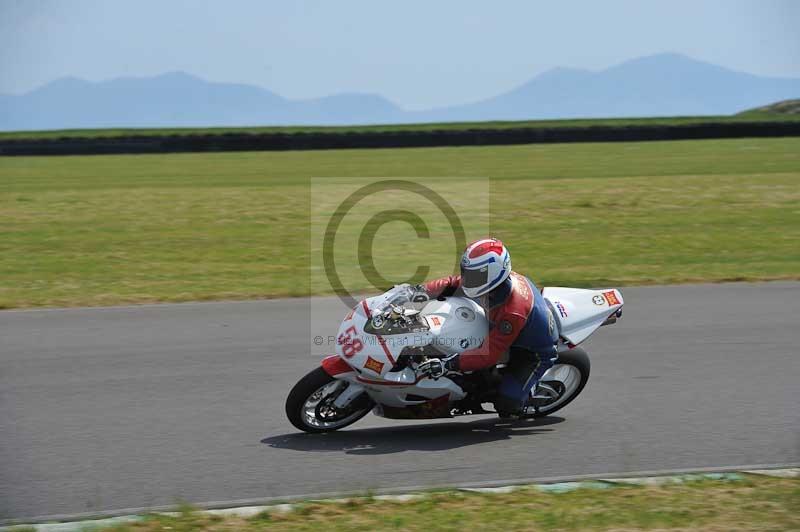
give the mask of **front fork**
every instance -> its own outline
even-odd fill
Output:
[[[351,402],[365,391],[365,387],[350,381],[344,380],[340,380],[340,386],[345,385],[344,389],[339,392],[337,397],[334,399],[333,404],[337,409],[342,409],[347,407]]]

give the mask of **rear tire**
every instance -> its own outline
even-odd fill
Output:
[[[354,399],[345,411],[340,413],[335,412],[332,417],[320,417],[320,403],[324,406],[331,402],[340,392],[341,388],[336,389],[332,384],[337,383],[343,386],[349,386],[348,382],[335,379],[326,372],[322,367],[318,367],[303,377],[292,389],[287,398],[285,408],[288,419],[296,428],[309,433],[319,433],[335,431],[350,425],[365,416],[372,408],[372,401],[364,394]],[[313,396],[320,392],[320,397],[315,401]],[[332,408],[328,407],[326,412]]]
[[[588,355],[583,349],[577,347],[559,354],[558,358],[554,366],[555,374],[558,375],[558,366],[571,366],[569,373],[575,378],[574,373],[576,369],[579,374],[576,386],[571,387],[565,387],[570,396],[563,396],[552,403],[552,407],[546,405],[535,407],[529,401],[528,410],[534,409],[534,413],[526,413],[525,418],[538,418],[547,416],[556,412],[566,406],[571,402],[581,393],[587,382],[590,374],[591,364]],[[552,381],[552,379],[544,380],[540,381],[545,384]]]

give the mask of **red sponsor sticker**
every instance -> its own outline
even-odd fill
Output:
[[[381,374],[382,369],[385,364],[373,358],[368,356],[367,360],[364,365],[364,368],[371,370],[377,374]]]
[[[617,297],[614,291],[610,291],[608,292],[604,292],[603,295],[608,303],[609,306],[617,305],[621,303],[620,302]]]
[[[432,318],[431,316],[431,321],[434,325],[439,326],[441,323],[440,319],[438,317],[434,316]]]

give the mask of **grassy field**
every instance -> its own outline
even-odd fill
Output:
[[[71,137],[98,138],[143,135],[196,135],[238,133],[258,134],[263,133],[319,133],[414,131],[481,129],[542,128],[613,126],[617,127],[651,125],[665,126],[720,123],[800,121],[800,115],[774,113],[767,110],[753,110],[730,116],[701,116],[667,117],[577,119],[464,122],[340,126],[285,126],[239,127],[175,128],[144,128],[78,129],[35,131],[10,131],[0,132],[0,140],[27,139],[49,139]]]
[[[784,531],[800,529],[800,517],[796,511],[800,501],[800,480],[749,477],[735,482],[705,481],[649,487],[616,487],[612,489],[582,489],[560,494],[542,493],[533,488],[525,488],[509,494],[472,494],[461,492],[432,493],[424,499],[401,503],[366,498],[337,503],[309,503],[297,505],[290,513],[266,512],[249,519],[198,514],[187,510],[177,517],[153,516],[142,522],[106,529],[113,532],[197,531],[307,531],[323,529],[331,531],[418,530],[422,531],[473,530],[712,530],[729,532],[741,530]]]
[[[702,281],[800,279],[800,138],[507,146],[490,147],[115,156],[0,158],[0,306],[7,308],[294,296],[326,292],[311,268],[314,261],[311,250],[319,229],[310,216],[320,210],[311,200],[310,178],[328,178],[333,191],[337,177],[368,183],[366,176],[420,178],[438,190],[462,191],[480,188],[490,178],[490,204],[478,221],[510,245],[515,268],[545,285],[616,285]],[[434,239],[421,246],[433,266],[430,275],[452,272],[454,253],[451,242]],[[376,265],[403,265],[413,254],[407,245],[376,246]],[[340,272],[351,288],[369,288],[355,265]],[[417,242],[413,229],[398,222],[395,232]]]

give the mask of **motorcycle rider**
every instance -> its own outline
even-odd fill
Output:
[[[429,297],[450,296],[459,291],[482,306],[490,323],[490,332],[481,346],[440,360],[432,359],[421,364],[418,369],[421,373],[436,377],[449,372],[468,372],[495,366],[505,352],[509,351],[509,360],[495,399],[495,408],[500,417],[517,417],[522,413],[532,390],[547,370],[551,368],[557,358],[556,344],[559,337],[557,326],[547,302],[530,279],[511,270],[510,254],[501,241],[492,237],[471,243],[464,251],[460,265],[461,276],[448,276],[422,284]]]

